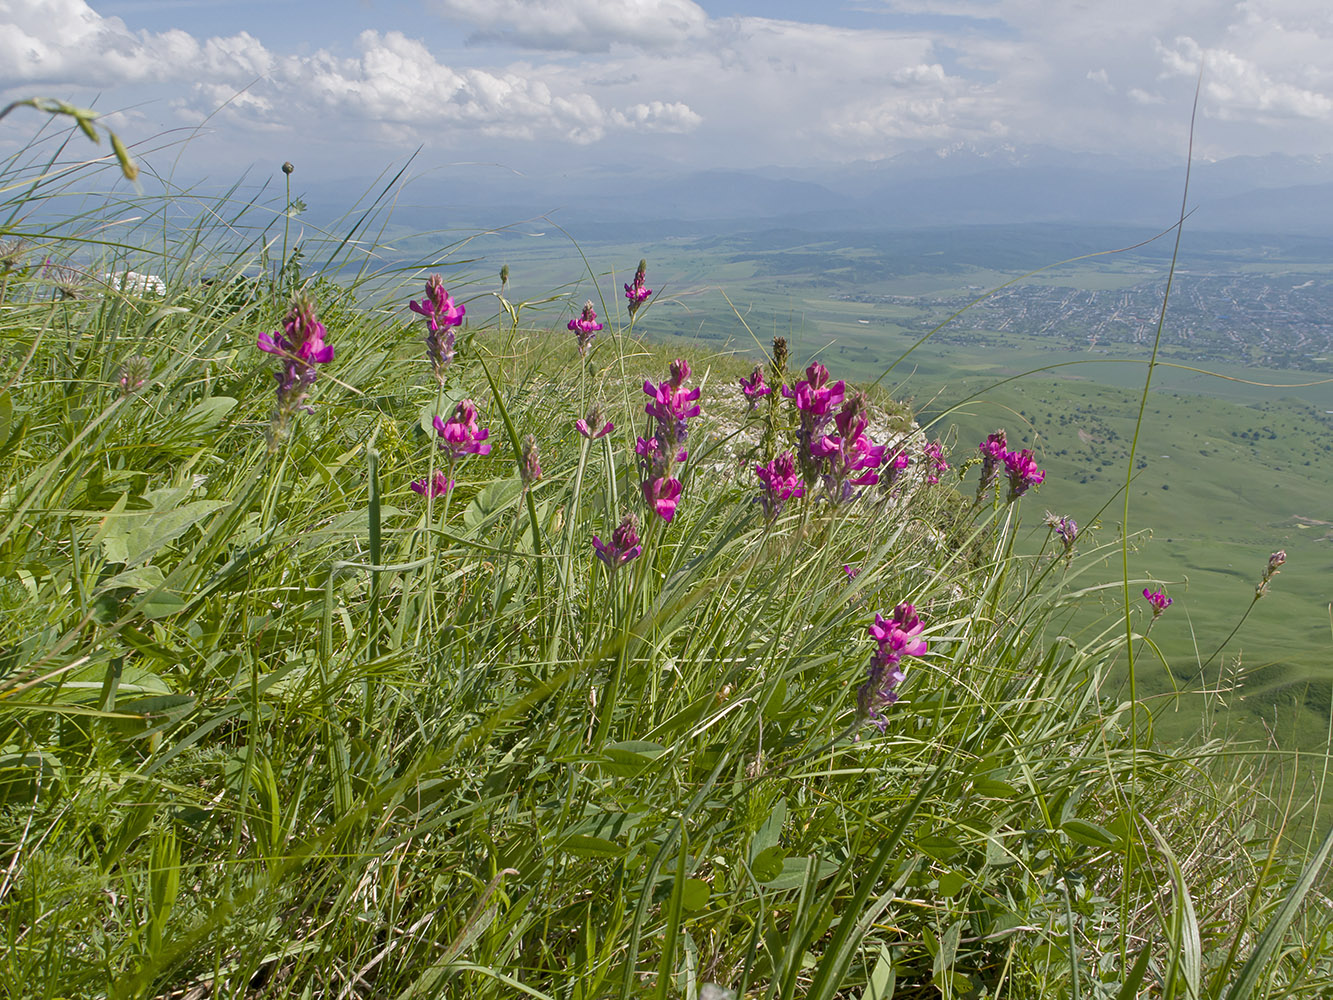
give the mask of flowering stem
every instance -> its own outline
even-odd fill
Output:
[[[1201,672],[1208,667],[1241,628],[1262,595],[1256,593],[1251,602],[1233,628],[1230,633],[1226,636],[1200,668]]]

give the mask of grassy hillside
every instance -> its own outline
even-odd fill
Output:
[[[459,315],[448,264],[392,279],[354,266],[374,215],[295,255],[287,213],[256,221],[226,202],[209,205],[199,225],[109,245],[81,216],[42,232],[21,226],[25,194],[12,187],[0,340],[0,990],[11,997],[943,997],[1323,996],[1333,984],[1322,869],[1333,842],[1306,835],[1323,797],[1322,771],[1272,797],[1281,764],[1214,738],[1183,745],[1154,736],[1156,644],[1185,618],[1179,575],[1136,551],[1126,576],[1114,535],[1086,529],[1067,547],[1041,524],[1057,466],[1034,488],[1035,465],[978,493],[974,440],[958,439],[952,471],[937,468],[902,405],[833,374],[764,359],[769,393],[750,412],[737,381],[753,367],[730,357],[651,345],[657,298],[634,311],[599,299],[583,333],[531,329],[515,302],[475,294]],[[1137,593],[1164,580],[1180,602],[1157,617]],[[895,448],[907,444],[914,462],[888,483]],[[304,272],[301,260],[332,261],[324,278]],[[128,269],[163,281],[107,279]]]

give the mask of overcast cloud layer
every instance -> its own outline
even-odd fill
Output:
[[[1211,157],[1264,152],[1333,153],[1333,8],[1324,0],[1123,0],[1116,4],[1052,4],[1047,0],[865,0],[808,24],[735,12],[722,17],[689,0],[426,0],[419,6],[297,4],[304,17],[321,17],[320,45],[306,43],[278,18],[236,15],[231,33],[209,32],[190,10],[68,0],[0,0],[0,89],[6,98],[43,94],[122,109],[116,125],[128,138],[207,123],[190,152],[214,164],[239,165],[312,148],[347,165],[378,165],[423,143],[434,159],[582,163],[658,161],[686,167],[813,164],[885,157],[919,146],[1013,143],[1153,157],[1182,155],[1195,79],[1203,66],[1198,153]],[[21,142],[13,117],[2,125],[0,144]]]

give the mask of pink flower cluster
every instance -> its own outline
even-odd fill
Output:
[[[632,514],[626,516],[613,532],[610,545],[603,543],[599,536],[593,536],[593,544],[597,556],[612,572],[638,556],[642,550],[637,532],[638,524],[637,520]]]
[[[1167,596],[1163,590],[1151,590],[1146,587],[1143,591],[1143,596],[1150,606],[1154,620],[1166,610],[1173,602],[1171,598]]]
[[[1030,489],[1044,481],[1045,471],[1038,468],[1031,448],[1015,452],[1008,449],[1004,430],[996,430],[978,447],[982,457],[981,479],[978,486],[977,499],[982,499],[998,478],[999,471],[1002,466],[1008,476],[1009,486],[1006,500],[1011,503],[1018,499]]]
[[[459,402],[447,422],[436,415],[433,421],[439,439],[438,444],[440,450],[449,453],[451,463],[467,455],[488,455],[492,447],[485,442],[489,435],[489,429],[478,427],[478,412],[474,402],[468,398]]]
[[[926,461],[925,479],[928,484],[935,485],[939,483],[941,474],[950,467],[944,455],[942,447],[938,442],[928,442],[923,446],[922,453],[923,457]]]
[[[566,328],[576,334],[577,345],[581,356],[585,356],[597,332],[603,329],[603,324],[597,322],[597,316],[593,304],[589,299],[585,304],[579,318],[569,320]]]
[[[469,399],[460,401],[447,421],[435,416],[433,422],[438,438],[438,447],[449,456],[449,473],[458,461],[468,455],[488,455],[492,446],[485,442],[489,435],[489,429],[478,427],[478,412],[473,401]],[[444,471],[436,471],[431,481],[425,479],[414,481],[410,484],[411,489],[424,496],[437,497],[447,494],[456,484]],[[532,466],[537,466],[534,440]],[[540,468],[535,471],[540,476]]]
[[[600,405],[594,404],[585,417],[575,420],[575,427],[579,434],[590,440],[602,437],[614,430],[614,424],[608,420],[603,423],[603,415]]]
[[[292,414],[299,408],[311,412],[303,403],[316,378],[316,365],[333,361],[335,348],[324,341],[328,331],[317,317],[314,305],[309,299],[302,297],[293,301],[279,331],[258,334],[257,348],[281,358],[281,367],[275,374],[277,403],[273,417],[273,439],[276,443]]]
[[[898,701],[897,687],[906,676],[900,662],[905,658],[924,655],[928,649],[927,641],[920,637],[924,627],[911,604],[903,603],[895,608],[892,618],[886,619],[876,613],[874,624],[868,628],[868,633],[878,644],[867,670],[867,679],[858,689],[858,713],[883,731],[887,723],[880,710]]]
[[[755,467],[757,476],[762,486],[759,501],[763,507],[765,515],[769,520],[776,518],[789,498],[804,496],[804,484],[797,471],[794,456],[789,452],[785,452],[766,465],[758,463]]]
[[[886,447],[875,445],[866,433],[868,422],[865,398],[860,393],[849,398],[843,381],[830,383],[828,370],[816,361],[806,369],[806,377],[791,388],[783,386],[783,396],[792,400],[798,415],[796,458],[807,488],[822,478],[828,499],[835,503],[847,502],[857,494],[854,487],[879,483],[880,477],[877,470],[885,460]]]
[[[628,301],[628,311],[632,318],[640,307],[652,294],[652,290],[646,287],[646,260],[640,260],[632,283],[624,285],[625,295]]]
[[[810,445],[811,455],[823,464],[822,475],[828,497],[836,504],[851,500],[856,494],[854,487],[877,484],[880,478],[877,470],[885,458],[886,446],[876,446],[866,434],[868,420],[864,395],[858,394],[846,400],[834,419],[837,435],[820,435]]]
[[[466,312],[465,306],[456,303],[444,288],[440,274],[433,274],[427,281],[425,298],[420,301],[410,300],[409,308],[427,319],[428,333],[425,341],[435,377],[443,385],[446,370],[453,360],[455,339],[453,328],[461,324]]]
[[[636,448],[644,474],[642,488],[644,499],[662,519],[668,522],[672,520],[683,487],[673,475],[675,465],[686,460],[687,452],[682,446],[688,438],[687,420],[702,412],[697,402],[701,394],[700,389],[686,390],[683,385],[690,377],[690,367],[685,360],[677,359],[671,363],[669,380],[656,385],[646,380],[642,391],[651,398],[644,411],[655,420],[654,435],[649,438],[638,438]]]
[[[756,411],[762,398],[771,394],[772,390],[765,382],[762,367],[756,366],[749,380],[744,377],[739,378],[739,384],[748,403],[750,412]]]

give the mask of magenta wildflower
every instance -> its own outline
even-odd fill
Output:
[[[445,371],[452,362],[454,355],[455,336],[453,328],[461,324],[466,312],[465,306],[456,303],[444,288],[440,274],[433,274],[427,281],[425,298],[420,301],[409,301],[409,308],[426,318],[428,333],[425,341],[435,377],[442,385],[445,378]]]
[[[897,687],[906,675],[900,664],[903,658],[924,655],[928,649],[927,641],[919,637],[924,627],[911,604],[903,603],[896,607],[892,618],[886,619],[876,613],[874,624],[867,629],[868,633],[878,644],[867,670],[867,679],[858,689],[858,709],[861,716],[868,719],[883,732],[887,723],[880,709],[898,701]]]
[[[1017,452],[1007,452],[1004,456],[1004,462],[1009,481],[1008,503],[1020,498],[1029,488],[1040,484],[1044,479],[1046,473],[1038,468],[1030,448]]]
[[[638,438],[636,449],[644,476],[642,485],[645,499],[664,520],[671,521],[682,486],[673,475],[674,466],[687,460],[687,452],[682,446],[688,438],[688,420],[702,412],[697,402],[701,394],[700,389],[687,390],[684,385],[691,375],[689,363],[679,358],[671,363],[669,380],[656,385],[646,380],[642,389],[651,401],[645,405],[645,412],[654,419],[654,435],[649,438]]]
[[[766,516],[771,520],[777,516],[788,499],[805,495],[803,481],[797,471],[794,456],[789,452],[785,452],[766,465],[758,464],[755,467],[756,474],[763,488],[758,499],[762,505]]]
[[[1048,513],[1045,522],[1061,541],[1066,555],[1070,554],[1078,535],[1078,525],[1072,517],[1060,516]]]
[[[1005,432],[1001,429],[987,436],[986,440],[979,445],[978,449],[982,457],[981,476],[977,491],[978,502],[997,480],[1000,468],[1004,463],[1008,453]]]
[[[1163,590],[1157,590],[1153,591],[1146,588],[1142,591],[1144,597],[1151,607],[1154,621],[1161,614],[1173,603],[1171,598],[1167,596]]]
[[[449,454],[451,462],[455,462],[468,454],[488,455],[492,447],[484,442],[489,435],[489,429],[479,428],[477,422],[478,412],[473,401],[468,399],[459,402],[448,422],[436,415],[433,422],[439,439],[439,448]]]
[[[799,425],[796,432],[797,446],[797,459],[807,486],[813,486],[824,470],[824,456],[816,454],[817,444],[834,415],[834,410],[843,404],[845,397],[845,383],[841,381],[828,385],[829,371],[816,361],[806,368],[806,379],[797,382],[793,388],[783,386],[782,394],[792,401],[798,413]],[[826,445],[819,450],[828,451]]]
[[[585,304],[579,318],[570,320],[566,328],[575,333],[579,352],[581,356],[585,356],[597,332],[603,329],[603,324],[596,322],[597,316],[593,304],[589,299]]]
[[[773,389],[765,383],[762,367],[756,366],[749,380],[742,376],[739,380],[740,386],[752,412],[758,408],[761,399],[771,393]]]
[[[614,425],[610,420],[603,422],[603,416],[600,406],[595,404],[589,411],[585,418],[581,418],[575,421],[575,427],[582,436],[589,439],[594,439],[602,437],[614,430]]]
[[[811,458],[820,465],[828,498],[835,504],[851,500],[856,494],[854,487],[877,484],[880,478],[877,469],[884,461],[886,446],[876,446],[865,433],[868,422],[864,396],[859,394],[846,401],[834,419],[837,435],[822,435],[812,441],[810,448]]]
[[[900,477],[904,471],[910,467],[913,461],[909,449],[905,446],[901,446],[892,456],[885,461],[880,481],[881,489],[890,490]]]
[[[258,334],[257,345],[260,350],[276,355],[282,360],[282,367],[275,373],[277,402],[272,421],[271,445],[275,445],[284,432],[291,417],[298,409],[310,410],[304,403],[309,390],[316,378],[316,365],[333,361],[335,349],[324,341],[328,330],[318,321],[313,303],[308,298],[300,297],[293,301],[279,331]]]
[[[653,480],[646,480],[642,486],[643,493],[645,500],[663,520],[669,523],[673,518],[683,486],[677,479],[661,477]]]
[[[539,462],[539,452],[536,440],[534,435],[528,434],[522,439],[519,458],[519,469],[522,482],[525,488],[540,480],[542,474]]]
[[[429,482],[425,479],[417,480],[410,483],[410,489],[424,496],[439,497],[448,493],[455,485],[454,480],[448,479],[443,470],[437,470],[434,474],[433,480]]]
[[[929,484],[934,485],[939,483],[941,474],[949,468],[949,464],[945,458],[942,447],[938,442],[928,442],[922,449],[922,456],[926,462],[925,481]]]
[[[847,577],[849,582],[857,577],[861,572],[860,568],[849,564],[844,564],[842,568]]]
[[[646,261],[641,258],[632,283],[624,285],[625,295],[628,301],[628,311],[632,318],[640,307],[652,294],[652,290],[645,287],[646,277]]]
[[[613,571],[638,556],[642,550],[637,532],[638,526],[637,519],[632,514],[626,516],[612,534],[611,544],[603,543],[598,535],[593,537],[593,544],[597,556],[609,569]]]

